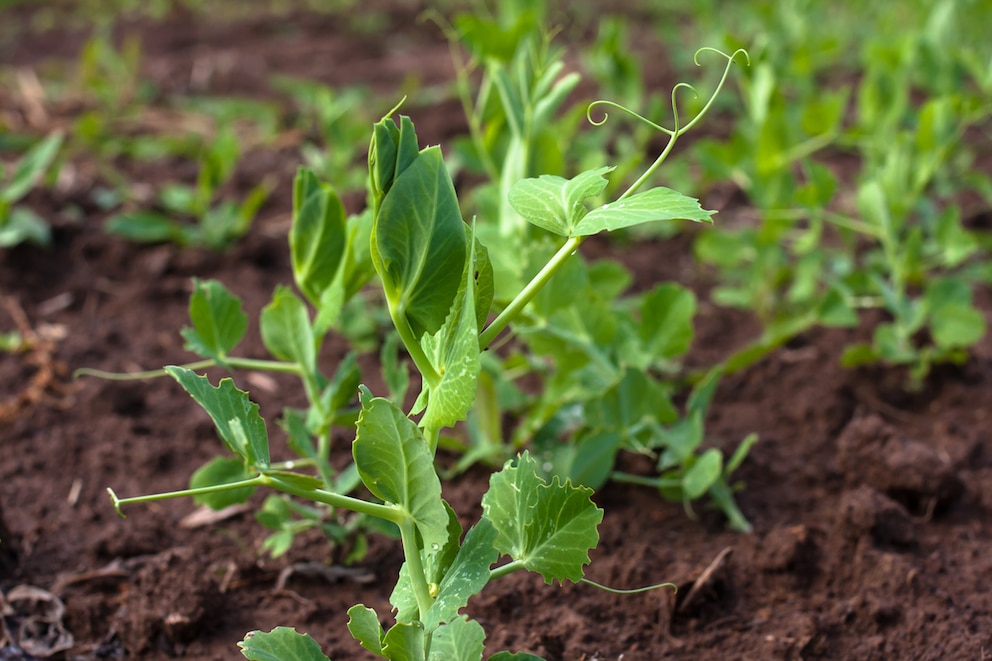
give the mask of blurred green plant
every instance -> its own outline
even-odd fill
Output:
[[[63,132],[57,131],[38,141],[25,152],[9,171],[0,164],[0,173],[3,177],[0,187],[0,248],[13,246],[25,242],[47,245],[50,241],[50,226],[34,210],[22,205],[17,205],[38,183],[50,168],[60,149],[64,139]]]
[[[267,198],[274,183],[266,181],[252,188],[240,203],[219,200],[219,190],[229,182],[240,157],[238,137],[232,129],[225,125],[204,149],[200,159],[199,175],[194,186],[174,182],[163,186],[156,197],[162,211],[148,209],[114,214],[106,221],[106,230],[133,241],[151,243],[171,242],[181,246],[201,246],[219,250],[228,247],[248,231],[257,212]],[[176,217],[191,218],[193,222],[178,221]]]

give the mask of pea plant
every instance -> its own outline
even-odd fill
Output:
[[[692,199],[665,187],[638,190],[665,157],[681,130],[669,131],[670,144],[639,180],[609,203],[586,206],[606,188],[611,167],[594,168],[570,179],[549,175],[522,178],[507,193],[521,219],[557,236],[557,247],[510,301],[494,310],[498,282],[489,248],[479,239],[475,221],[466,224],[440,147],[421,148],[411,119],[392,112],[375,124],[369,154],[369,209],[346,220],[337,195],[308,171],[301,171],[294,186],[294,222],[290,237],[294,279],[306,302],[287,287],[279,287],[261,317],[262,338],[276,362],[247,361],[231,355],[247,324],[237,302],[217,283],[198,283],[190,305],[193,327],[183,332],[189,348],[207,357],[206,363],[164,368],[211,417],[232,458],[214,461],[187,490],[124,498],[110,492],[117,511],[130,504],[184,496],[204,499],[213,506],[245,501],[259,486],[315,504],[383,521],[399,533],[405,560],[391,597],[396,623],[384,631],[378,614],[361,604],[350,608],[348,629],[364,648],[385,659],[482,659],[485,633],[481,625],[459,611],[490,581],[520,570],[538,572],[547,583],[581,580],[604,513],[591,501],[592,489],[556,475],[545,480],[532,453],[522,451],[491,476],[479,521],[465,532],[451,506],[441,497],[441,481],[434,462],[442,431],[464,420],[476,400],[486,351],[509,325],[519,320],[557,273],[563,272],[586,237],[651,221],[682,219],[710,223],[712,214]],[[346,358],[330,380],[318,375],[315,366],[321,341],[366,277],[369,262],[378,278],[396,335],[421,378],[421,392],[410,410],[402,410],[402,395],[378,396],[359,383]],[[292,447],[305,461],[273,461],[266,425],[256,404],[227,377],[215,386],[194,370],[214,364],[234,368],[273,369],[299,374],[311,409],[285,413],[283,420]],[[326,659],[315,642],[285,627],[267,633],[251,632],[240,645],[248,659]],[[330,426],[353,421],[352,468],[333,475],[328,463]],[[645,325],[664,336],[666,319],[653,316]],[[358,392],[357,419],[346,412],[354,391]],[[505,660],[537,657],[503,652],[489,658]],[[350,494],[359,480],[367,495]],[[725,55],[727,76],[734,57]]]
[[[726,484],[734,463],[724,466],[719,450],[707,451],[706,461],[698,462],[704,437],[701,415],[697,435],[682,434],[691,412],[683,418],[672,402],[680,372],[679,361],[692,342],[695,294],[671,282],[634,296],[627,293],[632,277],[621,265],[609,259],[590,264],[576,254],[554,274],[514,322],[512,338],[501,339],[508,351],[484,354],[476,403],[468,415],[468,442],[448,445],[464,454],[453,470],[458,471],[479,460],[498,464],[510,453],[533,443],[542,473],[597,488],[610,478],[628,479],[612,470],[621,451],[653,456],[660,475],[640,483],[656,487],[662,495],[685,503],[709,495],[737,530],[751,528],[734,503]],[[569,237],[568,228],[547,218],[567,218],[566,212],[550,208],[545,200],[565,178],[546,174],[534,179],[537,170],[562,172],[572,163],[585,164],[604,155],[605,141],[592,141],[571,131],[571,110],[559,110],[579,82],[575,74],[562,75],[563,59],[531,12],[508,3],[495,18],[462,14],[448,30],[472,57],[467,63],[456,58],[460,92],[471,132],[459,146],[462,163],[474,163],[489,180],[468,200],[481,219],[478,229],[497,274],[494,308],[507,309],[515,292],[544,268],[547,252],[560,246],[553,237]],[[634,191],[655,176],[656,166],[633,174],[632,161],[642,162],[645,138],[634,136],[611,151],[622,167],[610,171],[612,182],[605,184],[589,170],[573,179],[603,209],[630,207],[621,190],[631,178]],[[669,139],[657,167],[702,114],[683,123],[675,100],[681,86],[674,89],[671,101],[675,127],[668,130],[612,102],[581,106],[581,117],[598,123],[588,112],[617,109],[635,118],[630,134],[663,134]],[[606,25],[599,67],[627,67],[617,44],[623,33]],[[474,94],[468,82],[477,67],[482,71]],[[636,98],[639,92],[627,76],[626,95]],[[537,381],[539,388],[517,388],[516,383]],[[513,423],[509,437],[504,432],[508,412]],[[704,114],[716,97],[709,97],[699,111]],[[573,145],[578,143],[586,151],[575,155]],[[727,68],[716,89],[725,84]]]

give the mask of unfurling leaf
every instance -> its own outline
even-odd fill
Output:
[[[401,130],[394,137],[395,125],[388,119],[377,124],[374,146],[373,180],[374,194],[382,195],[372,232],[372,259],[392,308],[405,319],[418,340],[424,333],[433,334],[442,326],[456,296],[467,255],[465,229],[452,182],[438,147],[432,147],[410,154],[417,144],[410,119],[403,117]],[[394,159],[392,167],[388,167],[390,158]]]
[[[336,278],[346,246],[346,232],[345,211],[339,197],[331,188],[320,183],[312,172],[301,168],[294,182],[294,205],[293,222],[289,237],[294,278],[300,290],[312,304],[319,307],[325,291]]]

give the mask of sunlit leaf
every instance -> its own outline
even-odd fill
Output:
[[[604,513],[591,501],[592,489],[576,487],[555,477],[550,484],[538,477],[534,460],[525,452],[518,458],[515,467],[511,461],[490,479],[490,489],[483,498],[484,515],[498,532],[494,544],[499,551],[522,563],[527,569],[541,574],[547,584],[557,580],[577,581],[583,577],[583,566],[589,562],[588,552],[597,545],[599,538],[597,528]]]
[[[277,627],[270,632],[252,631],[245,635],[243,641],[239,641],[238,645],[243,655],[251,661],[329,661],[328,657],[322,653],[319,644],[306,634],[301,634],[289,627]]]
[[[468,620],[466,616],[462,616],[446,624],[441,626],[433,633],[428,661],[481,661],[484,651],[485,632],[482,626],[476,621]]]
[[[574,229],[573,235],[582,236],[595,234],[604,230],[611,231],[650,222],[665,220],[690,220],[700,222],[712,222],[711,217],[715,212],[702,209],[697,200],[667,188],[658,187],[631,196],[621,201],[604,205],[591,211],[580,220]]]
[[[541,175],[540,177],[524,179],[516,183],[509,192],[508,199],[512,207],[527,221],[550,232],[564,236],[569,236],[582,233],[574,231],[576,224],[589,212],[582,202],[591,197],[595,197],[602,193],[608,182],[604,175],[614,169],[610,166],[584,172],[570,180],[552,175]]]

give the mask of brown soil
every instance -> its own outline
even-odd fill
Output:
[[[837,365],[841,350],[859,331],[815,330],[746,371],[722,382],[707,423],[713,444],[729,448],[753,430],[762,438],[738,474],[745,485],[737,500],[756,530],[747,536],[726,531],[717,514],[701,510],[697,521],[644,488],[610,484],[595,497],[606,513],[587,576],[601,583],[627,588],[672,580],[680,590],[616,596],[583,586],[546,587],[538,576],[517,574],[492,584],[468,608],[487,630],[489,650],[509,648],[557,659],[984,659],[992,655],[992,442],[992,339],[987,338],[964,368],[937,370],[922,393],[906,394],[887,371],[845,371]],[[196,507],[186,499],[130,508],[127,521],[116,517],[104,488],[131,495],[182,488],[191,472],[221,449],[210,423],[174,382],[163,380],[125,384],[68,377],[79,366],[126,371],[188,361],[178,330],[184,325],[192,277],[217,278],[242,297],[253,320],[277,284],[291,282],[284,232],[294,155],[268,154],[263,171],[278,173],[281,188],[248,238],[224,255],[165,247],[138,247],[103,234],[96,211],[74,224],[59,221],[50,250],[26,246],[0,253],[0,332],[21,328],[32,341],[28,352],[0,358],[0,588],[18,614],[5,612],[5,628],[39,615],[38,599],[15,600],[14,585],[33,585],[60,596],[66,611],[45,629],[57,641],[59,622],[75,641],[63,658],[232,659],[245,631],[286,625],[310,632],[332,659],[368,658],[347,633],[345,609],[361,601],[384,615],[401,558],[397,543],[376,537],[366,560],[330,584],[300,573],[275,590],[280,571],[291,564],[331,560],[320,536],[308,536],[283,559],[273,561],[258,552],[265,533],[248,512],[192,530],[179,522]],[[273,71],[313,76],[326,82],[397,86],[411,71],[430,84],[450,78],[446,44],[432,31],[415,27],[412,11],[387,15],[402,38],[383,48],[324,17],[288,16],[277,26],[256,21],[191,26],[188,18],[144,29],[148,73],[163,84],[187,79],[195,56],[236,64],[218,68],[208,91],[258,95]],[[705,275],[692,264],[684,237],[624,248],[625,259],[641,284],[670,279],[705,289]],[[754,337],[758,326],[741,314],[703,305],[692,362],[708,364]],[[83,34],[26,34],[5,52],[5,61],[26,66],[51,53],[74,56]],[[446,496],[460,515],[474,518],[489,475],[478,468],[446,486]],[[442,142],[463,125],[454,105],[415,118],[424,141]],[[284,380],[237,374],[271,420],[287,402],[278,392]],[[53,214],[68,202],[92,211],[82,191],[31,194],[32,207]],[[341,342],[329,341],[321,360],[330,367],[343,352]],[[243,347],[248,356],[265,356],[256,332]],[[651,467],[629,458],[626,470],[648,472]],[[32,658],[7,646],[0,658]],[[345,438],[335,452],[350,452]]]

